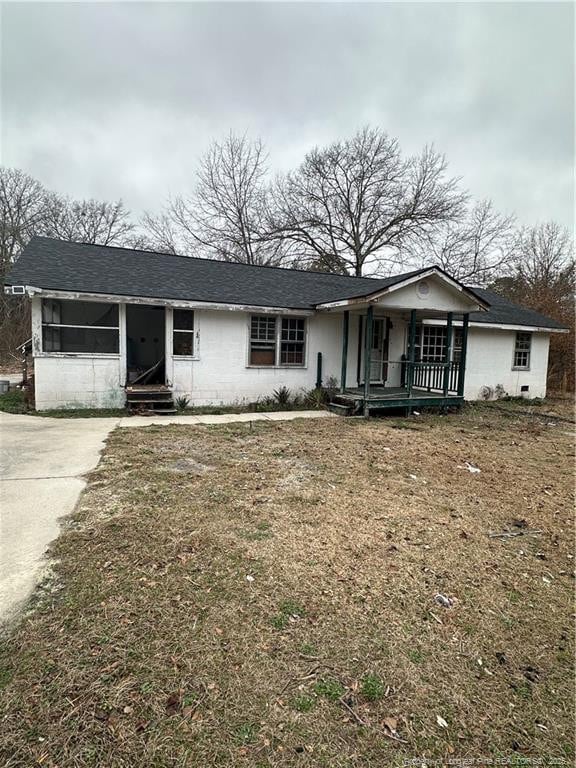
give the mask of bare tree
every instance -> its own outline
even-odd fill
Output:
[[[174,220],[171,211],[174,203],[170,199],[166,210],[157,215],[145,212],[141,220],[141,226],[143,231],[142,239],[145,244],[146,249],[172,254],[193,255],[197,248],[196,244],[189,236],[188,238],[182,233],[180,225]]]
[[[4,294],[4,280],[9,269],[30,237],[42,228],[44,213],[45,190],[39,182],[19,169],[0,167],[0,359],[14,359],[14,349],[25,340],[29,331],[29,310],[28,303]]]
[[[40,183],[29,175],[18,169],[0,167],[0,278],[3,279],[9,267],[17,257],[28,239],[36,232],[42,228],[44,216],[46,192]]]
[[[278,237],[287,241],[300,259],[307,258],[328,270],[362,275],[369,265],[379,271],[389,270],[400,261],[401,249],[416,239],[421,238],[437,223],[451,220],[458,216],[466,197],[459,190],[455,179],[447,178],[446,159],[427,146],[418,157],[403,158],[397,140],[378,129],[365,128],[350,139],[336,142],[324,148],[317,148],[308,153],[300,167],[277,181],[271,227]]]
[[[576,286],[573,242],[568,231],[557,223],[552,221],[531,227],[525,227],[517,234],[511,259],[512,268],[510,274],[495,281],[492,286],[498,292],[518,303],[531,308],[557,320],[570,329],[568,334],[551,334],[548,380],[550,388],[574,391],[575,333],[574,295]]]
[[[420,265],[439,265],[454,277],[465,282],[472,282],[477,285],[485,285],[507,269],[512,252],[514,237],[514,216],[505,216],[495,211],[490,201],[481,201],[455,221],[446,222],[434,228],[427,237],[411,244],[411,253],[415,261]]]
[[[134,232],[134,225],[130,220],[130,214],[121,200],[114,202],[102,202],[91,199],[78,201],[52,193],[46,195],[43,230],[43,234],[65,240],[104,245],[121,245],[127,242]]]
[[[224,260],[253,264],[278,264],[282,259],[282,242],[270,237],[267,227],[268,209],[267,157],[261,141],[231,135],[221,142],[214,142],[201,160],[196,188],[191,196],[178,196],[170,200],[166,209],[160,216],[145,215],[143,224],[149,238],[160,250],[212,256]]]
[[[68,240],[102,244],[133,244],[135,235],[134,227],[122,202],[110,203],[94,201],[77,201],[49,192],[36,180],[18,169],[0,167],[0,356],[5,359],[14,355],[15,347],[26,339],[29,334],[29,304],[20,298],[4,295],[3,288],[5,276],[12,263],[16,260],[29,239],[35,235],[45,235]]]

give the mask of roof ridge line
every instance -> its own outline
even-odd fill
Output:
[[[134,253],[172,257],[183,259],[192,259],[198,261],[227,264],[251,268],[279,270],[283,272],[292,271],[306,274],[323,275],[358,280],[370,280],[376,282],[415,273],[421,270],[413,270],[384,277],[374,277],[366,275],[361,276],[305,269],[296,267],[284,267],[272,265],[249,264],[242,262],[230,261],[213,258],[197,256],[187,256],[183,254],[172,253],[165,251],[158,251],[97,243],[92,243],[81,241],[64,240],[43,235],[34,235],[29,242],[33,240],[48,240],[52,242],[66,244],[126,251]]]

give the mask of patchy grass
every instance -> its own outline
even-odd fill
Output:
[[[27,410],[24,393],[20,390],[11,389],[6,393],[0,394],[0,411],[3,412],[20,414],[26,412]]]
[[[83,409],[52,409],[41,411],[30,411],[28,415],[33,415],[41,417],[64,418],[97,418],[112,417],[119,418],[131,415],[127,409],[113,408],[104,408],[98,409],[87,408]]]
[[[0,655],[0,764],[8,767],[41,765],[60,768],[226,766],[400,767],[408,759],[555,757],[573,763],[573,450],[570,424],[478,407],[458,415],[417,417],[418,430],[394,428],[406,420],[328,420],[201,427],[169,426],[115,431],[73,517],[53,548],[55,580],[40,592],[33,611],[6,637]],[[174,465],[184,460],[209,466],[211,471],[174,473]],[[503,531],[518,535],[505,538],[489,536]]]

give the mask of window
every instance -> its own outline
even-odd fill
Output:
[[[301,318],[278,317],[267,315],[252,315],[250,326],[250,343],[249,364],[256,366],[303,366],[305,362],[305,320]]]
[[[276,318],[272,316],[251,316],[251,323],[250,348],[250,365],[274,366],[276,359]]]
[[[531,339],[531,333],[525,332],[518,332],[516,335],[514,355],[513,366],[514,369],[529,369],[530,365]]]
[[[118,305],[97,302],[44,299],[42,303],[42,320],[43,352],[49,352],[111,354],[116,354],[119,350],[119,318]]]
[[[185,309],[173,309],[173,356],[194,356],[194,311]]]
[[[463,329],[459,327],[455,327],[453,330],[453,340],[452,361],[457,363],[461,361],[462,349]]]
[[[429,363],[440,362],[444,362],[445,358],[445,350],[447,330],[445,326],[437,326],[421,325],[416,327],[415,348],[415,357],[416,361]],[[463,332],[461,327],[453,327],[452,332],[452,362],[459,362],[461,358]]]
[[[282,318],[281,323],[281,337],[280,360],[281,365],[304,365],[305,324],[304,318]]]
[[[421,362],[443,362],[445,355],[446,328],[435,326],[423,326],[422,330],[421,353]]]

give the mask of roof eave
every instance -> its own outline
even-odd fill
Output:
[[[297,316],[311,316],[315,313],[313,307],[305,308],[263,305],[176,299],[165,297],[152,297],[123,294],[102,293],[44,288],[28,285],[24,285],[26,295],[31,298],[36,296],[47,298],[141,304],[179,308],[238,311],[251,312],[264,314],[279,313]],[[20,282],[15,285],[22,285]]]
[[[488,311],[491,305],[472,290],[455,279],[439,267],[435,266],[433,267],[425,268],[407,278],[401,279],[385,287],[373,292],[360,296],[345,297],[339,300],[332,302],[323,302],[315,305],[316,309],[322,310],[348,307],[366,303],[373,303],[395,291],[400,289],[429,276],[438,275],[455,289],[463,293],[474,301],[480,309],[470,311]]]

